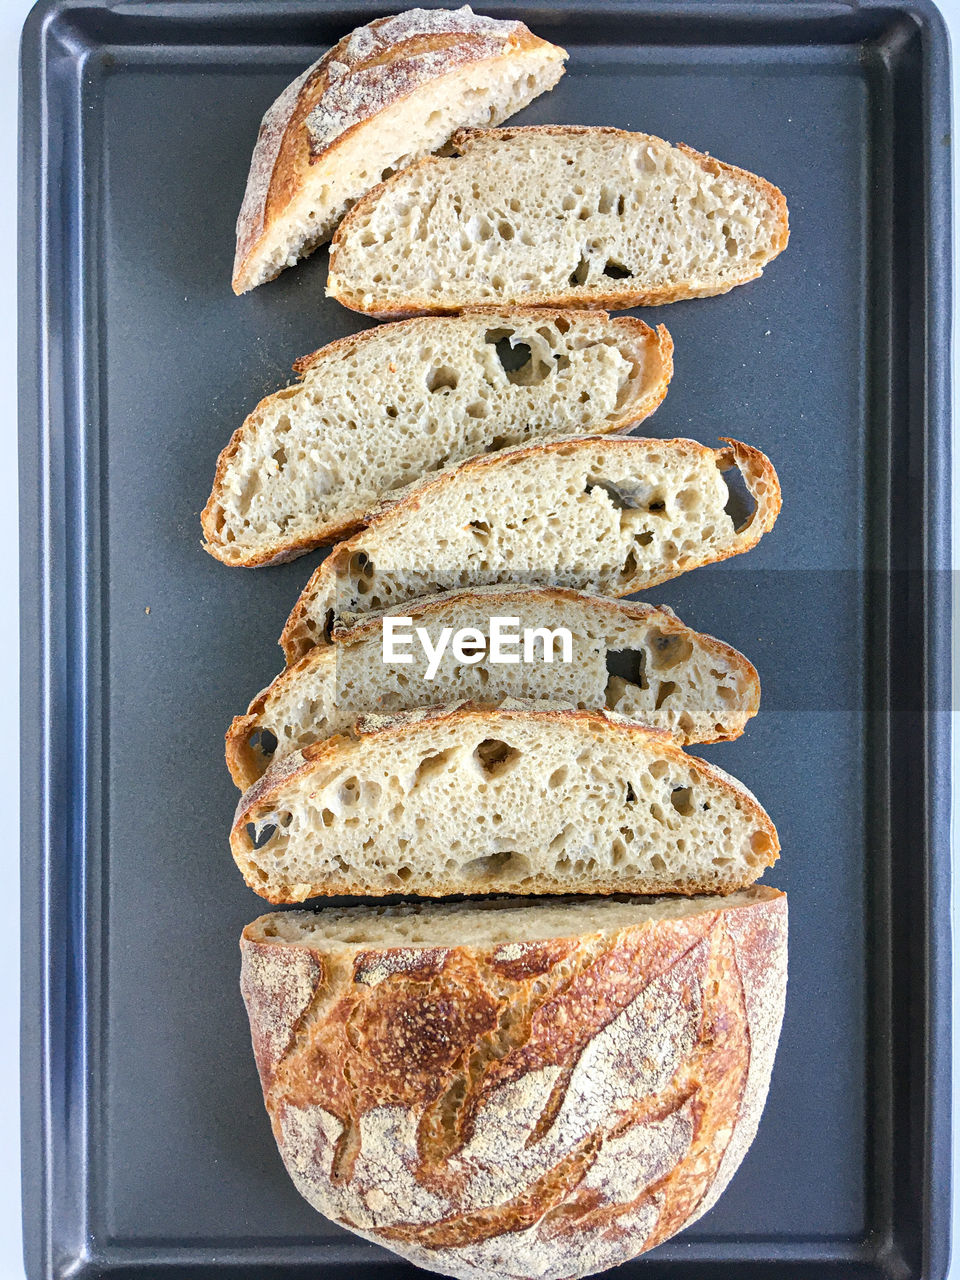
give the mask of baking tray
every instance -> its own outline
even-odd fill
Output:
[[[315,1216],[284,1175],[262,1107],[237,981],[239,929],[264,908],[232,866],[225,838],[235,796],[221,758],[224,725],[280,667],[279,628],[317,556],[258,573],[226,569],[201,551],[198,522],[218,451],[252,403],[286,381],[292,359],[365,323],[323,296],[325,252],[239,301],[229,291],[234,222],[260,114],[284,84],[343,33],[391,4],[64,0],[42,4],[27,21],[22,52],[21,337],[24,1216],[28,1275],[36,1277],[388,1277],[413,1270]],[[792,243],[757,282],[724,296],[642,313],[668,324],[676,341],[676,380],[649,433],[742,436],[776,460],[786,500],[778,526],[749,557],[695,573],[651,592],[692,623],[741,647],[761,668],[765,705],[742,740],[705,751],[756,790],[781,828],[784,856],[768,878],[791,893],[791,968],[786,1018],[766,1113],[752,1150],[719,1204],[695,1227],[619,1274],[678,1280],[943,1277],[947,1265],[949,1196],[948,453],[950,156],[947,35],[929,3],[554,2],[480,5],[494,16],[518,16],[571,51],[560,87],[522,113],[527,122],[609,123],[684,140],[778,182],[791,202]]]

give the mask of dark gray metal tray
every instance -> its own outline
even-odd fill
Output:
[[[198,521],[218,451],[253,402],[285,381],[293,358],[362,324],[324,295],[325,253],[239,301],[229,292],[234,220],[260,115],[281,87],[341,34],[385,9],[365,0],[339,3],[48,0],[28,20],[23,44],[21,209],[23,673],[23,1060],[24,1212],[30,1277],[388,1276],[411,1270],[314,1215],[285,1178],[263,1110],[237,985],[239,929],[264,908],[235,872],[225,838],[235,796],[221,758],[226,723],[280,667],[279,627],[317,557],[257,573],[226,569],[201,551]],[[519,17],[571,51],[566,78],[521,119],[623,125],[683,141],[766,175],[788,193],[793,240],[760,281],[721,297],[644,313],[669,325],[676,342],[676,378],[651,434],[736,435],[766,450],[779,468],[786,503],[777,527],[751,555],[657,589],[688,621],[741,647],[761,668],[765,705],[743,739],[707,752],[754,788],[780,826],[784,856],[768,879],[791,892],[791,976],[786,1019],[766,1114],[752,1151],[718,1206],[690,1231],[620,1273],[677,1280],[943,1277],[949,1252],[948,661],[949,100],[946,33],[930,4],[558,0],[554,4],[480,4],[482,11]]]

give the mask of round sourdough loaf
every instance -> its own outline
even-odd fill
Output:
[[[667,1239],[709,1210],[739,1165],[755,1133],[767,1091],[785,1002],[787,907],[784,894],[763,885],[720,899],[499,900],[275,913],[253,922],[243,932],[241,985],[268,1112],[284,1163],[301,1194],[325,1216],[427,1268],[462,1277],[567,1280],[619,1264]]]

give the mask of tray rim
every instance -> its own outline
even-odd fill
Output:
[[[234,0],[129,0],[39,0],[23,26],[20,71],[19,214],[19,477],[21,501],[21,655],[21,692],[22,1168],[25,1259],[29,1276],[170,1275],[170,1268],[282,1277],[315,1274],[316,1265],[282,1258],[299,1247],[270,1247],[270,1262],[220,1248],[213,1263],[197,1248],[157,1251],[149,1244],[98,1249],[90,1239],[86,1214],[85,1121],[81,1104],[64,1131],[58,1131],[57,1103],[71,1103],[70,1086],[85,1074],[83,933],[68,903],[83,900],[88,789],[86,751],[89,635],[79,636],[79,662],[62,625],[81,597],[83,575],[63,571],[90,550],[63,546],[63,513],[51,496],[69,468],[69,403],[80,404],[87,377],[83,341],[57,343],[64,316],[51,292],[51,280],[65,281],[82,300],[83,261],[56,261],[71,228],[78,244],[82,229],[78,209],[65,209],[58,228],[45,197],[49,175],[44,122],[46,63],[56,22],[72,14],[136,15],[158,25],[187,16],[202,26],[237,16]],[[949,32],[932,0],[577,0],[577,11],[623,9],[633,14],[765,23],[832,20],[870,11],[906,17],[920,27],[924,43],[924,216],[926,229],[925,394],[924,655],[927,695],[924,711],[926,821],[922,892],[926,910],[923,1125],[927,1138],[922,1151],[923,1257],[911,1276],[943,1277],[948,1266],[951,1165],[951,968],[949,824],[950,784],[936,769],[950,760],[950,510],[951,178],[948,147],[939,146],[950,130]],[[895,1239],[836,1249],[813,1266],[838,1261],[846,1278],[905,1274]],[[252,26],[269,16],[303,19],[304,6],[296,0],[246,0]],[[55,1230],[53,1203],[67,1193],[78,1205],[69,1255]],[[347,0],[343,9],[360,16],[402,9],[397,0]],[[82,75],[83,41],[59,51]],[[683,1264],[650,1261],[651,1272],[695,1274]],[[56,941],[65,937],[81,946],[75,970]],[[709,1266],[708,1241],[690,1248],[691,1264]],[[357,1241],[352,1257],[369,1260],[369,1247]],[[82,497],[84,476],[71,480],[73,497]],[[74,1015],[73,1038],[55,1035]],[[748,1244],[739,1270],[752,1277]],[[784,1258],[784,1275],[807,1275]],[[480,7],[502,15],[509,7],[501,2]],[[70,696],[61,701],[58,671]],[[90,337],[88,316],[79,338]]]

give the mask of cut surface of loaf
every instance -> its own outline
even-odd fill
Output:
[[[492,892],[563,893],[594,892],[661,893],[731,892],[751,884],[776,860],[779,844],[773,823],[750,792],[721,771],[687,754],[665,734],[608,713],[504,707],[494,709],[465,705],[359,720],[354,738],[336,737],[295,752],[271,767],[239,801],[231,837],[232,853],[250,888],[271,902],[298,902],[315,895],[414,893],[424,896]]]
[[[397,653],[414,662],[384,661],[384,616],[395,618],[400,611],[370,616],[340,635],[334,645],[316,647],[282,673],[233,722],[226,736],[226,757],[233,779],[242,790],[252,785],[272,762],[334,734],[349,733],[355,720],[366,711],[387,714],[464,699],[498,703],[506,699],[520,699],[588,709],[605,708],[666,731],[683,744],[736,738],[759,707],[760,688],[756,670],[738,651],[687,627],[667,608],[602,599],[564,588],[488,588],[453,592],[402,607],[411,638],[423,627],[435,648],[447,628],[452,634],[432,675],[420,642],[404,643]],[[494,616],[516,619],[515,633],[538,629],[542,635],[531,640],[531,662],[493,662],[488,646],[479,662],[461,662],[453,650],[452,636],[468,627],[489,635]],[[569,662],[565,656],[560,627],[570,633]],[[521,657],[519,642],[508,651]]]
[[[286,560],[356,529],[379,499],[446,465],[532,439],[621,430],[648,417],[664,398],[672,371],[672,340],[663,325],[656,330],[631,317],[612,319],[601,313],[530,310],[425,318],[382,326],[337,341],[296,363],[303,381],[264,399],[237,430],[219,458],[213,489],[201,518],[208,551],[226,564],[254,566]]]
[[[752,174],[652,136],[610,128],[545,126],[463,131],[452,139],[457,155],[427,158],[370,191],[341,223],[331,247],[327,292],[352,309],[385,317],[522,301],[525,305],[631,307],[723,293],[760,275],[764,266],[786,247],[789,232],[786,201],[778,188]]]
[[[241,984],[267,1110],[283,1161],[297,1189],[319,1212],[424,1267],[449,1275],[497,1280],[570,1280],[626,1261],[690,1225],[713,1205],[741,1162],[756,1132],[766,1097],[783,1015],[787,967],[787,900],[775,889],[758,887],[726,898],[564,901],[546,905],[529,899],[283,912],[262,917],[243,930]]]
[[[749,550],[774,523],[780,507],[779,484],[772,464],[760,451],[735,441],[716,451],[691,440],[591,437],[522,446],[466,461],[412,487],[403,497],[371,514],[368,526],[333,550],[312,575],[288,619],[280,641],[289,664],[329,638],[330,630],[340,618],[377,611],[454,588],[500,584],[557,585],[609,596],[627,596],[697,567]],[[736,509],[723,473],[739,470],[753,511]]]
[[[500,123],[556,84],[563,72],[564,50],[534,36],[521,22],[484,18],[465,6],[459,9],[412,10],[376,20],[351,32],[289,85],[263,116],[237,224],[233,287],[238,295],[273,277],[327,239],[346,210],[369,189],[390,174],[444,145],[459,127]]]

